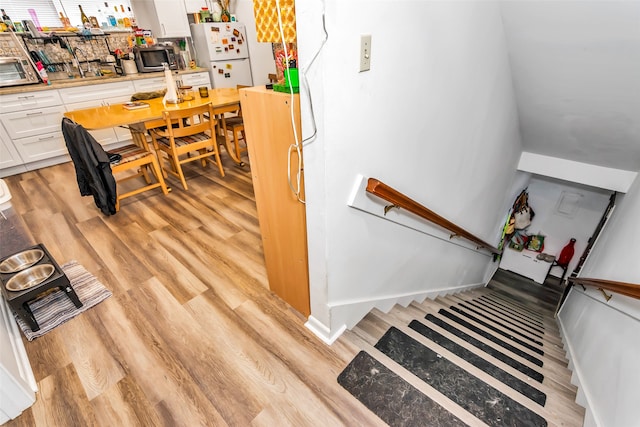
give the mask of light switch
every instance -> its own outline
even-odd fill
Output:
[[[361,35],[360,61],[360,72],[366,71],[370,70],[371,50],[371,35]]]

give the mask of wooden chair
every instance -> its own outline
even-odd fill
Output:
[[[62,130],[66,144],[73,161],[80,190],[83,196],[93,194],[97,204],[105,214],[109,215],[119,211],[121,200],[148,190],[161,188],[165,196],[169,192],[155,155],[150,151],[145,139],[141,145],[135,145],[141,142],[132,131],[133,138],[136,144],[131,144],[106,152],[102,147],[85,128],[69,119],[64,118],[62,122]],[[145,178],[146,185],[127,192],[122,193],[120,189],[122,182],[141,176]],[[155,176],[158,181],[152,181],[149,174],[149,169]],[[131,170],[135,173],[123,173]]]
[[[243,152],[247,152],[246,143],[247,145],[244,129],[244,125],[241,107],[237,111],[235,116],[227,117],[223,117],[224,121],[222,125],[224,130],[232,132],[235,152],[237,158],[240,159]],[[245,85],[236,85],[237,89],[240,90],[241,88],[250,87]],[[240,145],[240,139],[244,142],[245,147],[241,148]]]
[[[110,155],[119,154],[121,157],[117,164],[111,164],[112,173],[117,174],[115,177],[117,184],[121,184],[126,181],[140,177],[144,178],[146,185],[124,193],[121,193],[118,189],[116,203],[116,211],[120,210],[120,203],[122,199],[138,194],[145,191],[157,188],[161,188],[164,194],[167,195],[169,191],[155,155],[150,150],[145,140],[145,147],[131,144],[115,149],[109,151]],[[134,170],[134,174],[118,174],[121,172],[129,171]],[[155,177],[156,181],[152,181],[149,174],[149,169]]]
[[[208,161],[217,165],[221,176],[225,176],[221,161],[216,136],[216,123],[211,104],[206,104],[200,106],[177,110],[165,110],[162,115],[166,125],[164,129],[157,128],[150,131],[153,143],[159,157],[165,156],[171,167],[162,167],[163,173],[167,172],[179,178],[185,190],[189,189],[181,166],[186,163],[199,160],[204,168]]]

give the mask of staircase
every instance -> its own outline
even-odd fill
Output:
[[[396,305],[387,314],[375,309],[346,334],[361,350],[338,377],[339,383],[390,426],[583,426],[584,409],[575,403],[576,389],[570,382],[571,374],[553,314],[560,294],[556,283],[543,286],[509,272],[499,270],[487,286],[402,307]]]

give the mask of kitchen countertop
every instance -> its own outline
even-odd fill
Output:
[[[142,73],[121,76],[117,75],[111,76],[80,78],[64,80],[55,80],[49,85],[41,84],[43,83],[18,86],[4,88],[0,88],[0,95],[57,89],[115,82],[126,81],[131,81],[165,76],[164,72]],[[188,74],[209,71],[205,68],[198,67],[193,69],[177,70],[178,74]]]

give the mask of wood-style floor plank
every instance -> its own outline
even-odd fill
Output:
[[[69,163],[5,178],[13,195],[12,206],[27,224],[35,242],[43,242],[60,264],[76,259],[114,293],[112,297],[33,342],[24,341],[40,389],[36,404],[6,426],[215,426],[236,425],[347,426],[358,425],[377,426],[385,424],[337,383],[337,376],[357,353],[359,347],[342,338],[328,347],[303,326],[306,319],[269,290],[250,169],[225,162],[226,177],[220,177],[214,168],[187,164],[189,192],[170,176],[171,193],[151,191],[123,200],[120,212],[107,218],[96,207],[92,198],[79,196],[73,165]]]

